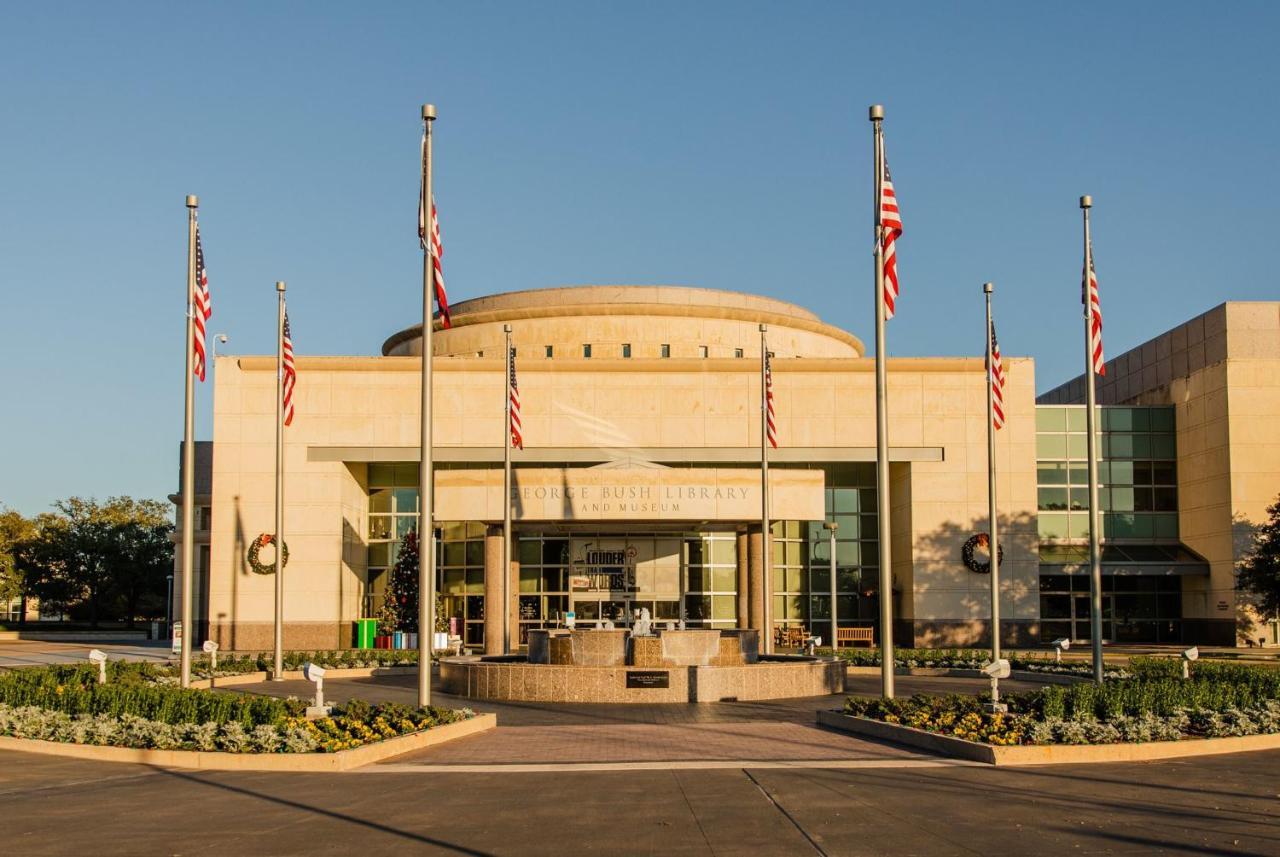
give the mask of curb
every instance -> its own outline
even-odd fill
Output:
[[[0,736],[0,750],[11,750],[97,761],[214,771],[323,772],[342,772],[373,764],[388,758],[423,749],[496,728],[496,714],[480,714],[470,719],[336,753],[260,754],[241,754],[207,751],[141,749],[77,744]]]
[[[992,746],[896,724],[847,715],[836,711],[819,711],[816,718],[821,726],[852,734],[909,746],[951,757],[1000,766],[1134,762],[1280,749],[1280,734],[1274,734],[1128,744],[1076,745]]]
[[[360,667],[346,668],[326,668],[325,679],[357,678],[378,676],[417,675],[417,664],[408,667],[400,666]],[[270,681],[271,673],[263,671],[221,676],[211,679],[193,679],[189,686],[194,689],[228,688]],[[306,680],[302,670],[287,670],[282,673],[281,680]]]

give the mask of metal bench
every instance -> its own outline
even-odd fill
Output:
[[[852,645],[856,643],[865,643],[869,646],[874,646],[874,629],[871,627],[856,627],[852,628],[838,628],[837,632],[836,647],[846,644]]]

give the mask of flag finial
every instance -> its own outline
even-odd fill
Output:
[[[879,104],[870,105],[869,112],[869,120],[874,122],[875,121],[884,120],[884,106]]]
[[[283,293],[286,289],[286,285],[285,281],[278,281],[275,283],[277,292]]]
[[[983,292],[986,294],[992,294],[994,287],[993,283],[989,282],[983,284]]]
[[[436,117],[436,112],[434,104],[424,104],[421,111],[422,119],[426,121],[433,121]]]
[[[1079,206],[1083,209],[1088,209],[1092,207],[1092,199],[1091,195],[1084,195],[1080,197]]]
[[[198,195],[187,195],[185,201],[186,207],[194,209],[198,207],[199,204]]]

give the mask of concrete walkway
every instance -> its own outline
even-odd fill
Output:
[[[79,642],[20,640],[0,642],[0,668],[13,668],[53,664],[78,663],[88,663],[88,652],[95,648],[106,652],[111,659],[165,662],[171,657],[169,640],[147,642],[124,642],[105,640],[91,640]]]

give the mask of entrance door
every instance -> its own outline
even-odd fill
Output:
[[[1086,594],[1079,594],[1072,597],[1073,613],[1073,627],[1072,638],[1074,642],[1087,642],[1091,640],[1090,613],[1090,596]],[[1114,636],[1113,627],[1113,595],[1104,593],[1101,600],[1102,612],[1102,638],[1104,642],[1111,642]]]

